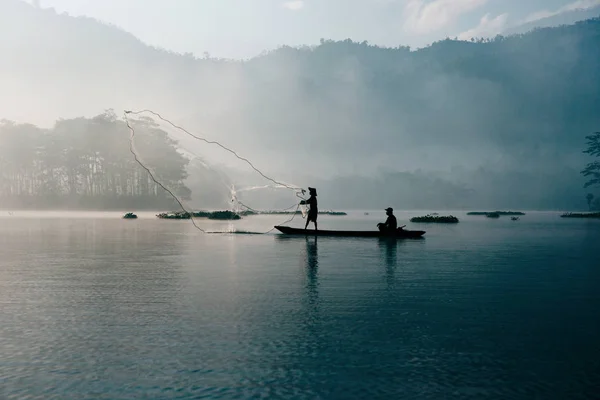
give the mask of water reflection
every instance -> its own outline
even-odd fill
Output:
[[[381,257],[385,265],[385,277],[388,287],[393,287],[395,283],[395,273],[397,266],[397,256],[398,240],[394,238],[380,238],[378,242],[378,246],[382,252]]]
[[[317,236],[311,238],[307,237],[305,238],[306,252],[305,265],[306,281],[305,288],[307,312],[307,325],[313,325],[318,320],[319,306],[319,274],[318,247]]]
[[[307,269],[314,270],[318,269],[318,242],[317,244],[318,237],[316,236],[312,238],[307,237],[305,238],[306,242],[307,265]]]

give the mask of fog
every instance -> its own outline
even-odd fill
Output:
[[[461,208],[574,209],[586,207],[581,170],[590,159],[583,151],[586,136],[600,128],[600,19],[487,41],[441,41],[423,49],[385,48],[349,41],[322,41],[319,46],[297,48],[283,47],[245,61],[197,58],[152,48],[120,29],[86,18],[75,18],[13,0],[1,0],[0,11],[0,119],[38,126],[40,136],[56,134],[60,121],[83,117],[88,121],[110,109],[115,114],[93,128],[96,142],[109,129],[112,144],[103,151],[114,153],[122,147],[121,159],[134,159],[128,150],[129,131],[120,123],[124,110],[153,110],[191,132],[227,146],[248,159],[266,175],[294,185],[319,187],[320,206],[327,209],[384,207],[452,209]],[[152,115],[143,115],[152,118],[157,127],[179,143],[175,146],[187,156],[201,157],[187,166],[186,186],[191,190],[190,204],[197,208],[229,207],[229,188],[271,185],[244,162],[224,150],[190,138]],[[63,194],[91,196],[102,189],[115,195],[137,194],[137,187],[117,189],[116,178],[91,184],[78,175],[67,190],[66,181],[76,173],[65,173],[55,188],[59,200]],[[256,207],[287,207],[294,196],[290,191],[259,189],[240,193]],[[88,138],[93,126],[81,120],[62,136],[68,146],[74,137]],[[14,183],[4,185],[4,197],[22,196],[4,205],[16,207],[29,193]],[[157,144],[138,151],[160,169],[162,146]],[[7,135],[2,139],[5,180],[9,170]],[[90,169],[91,176],[107,170],[99,166]],[[166,178],[171,186],[179,186],[178,178]],[[121,168],[136,168],[124,162],[113,162]],[[22,180],[40,185],[40,178]]]

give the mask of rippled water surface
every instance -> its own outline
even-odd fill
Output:
[[[197,398],[392,399],[597,399],[600,394],[600,221],[564,220],[555,213],[530,213],[516,222],[505,217],[495,220],[455,213],[462,221],[457,225],[418,225],[403,221],[422,212],[398,213],[399,222],[410,228],[427,230],[424,240],[283,237],[275,232],[265,235],[201,234],[187,221],[161,221],[143,213],[138,220],[121,220],[120,214],[52,213],[17,213],[0,216],[0,399],[193,399]],[[386,217],[378,211],[366,216],[357,211],[346,217],[319,217],[320,228],[367,229]],[[198,221],[209,230],[266,231],[282,220],[274,217],[251,217],[234,224]],[[299,227],[304,221],[295,219],[290,225]]]

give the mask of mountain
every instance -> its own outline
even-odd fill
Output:
[[[573,24],[577,22],[600,17],[600,5],[584,9],[577,9],[563,12],[533,21],[520,24],[505,30],[502,34],[506,35],[510,35],[526,33],[539,28],[556,27],[556,26]]]
[[[46,9],[38,9],[18,0],[1,0],[0,11],[0,77],[0,117],[48,128],[59,118],[93,117],[110,108],[116,110],[149,108],[194,132],[236,150],[268,175],[304,186],[319,182],[322,208],[379,206],[384,201],[399,208],[433,204],[437,207],[488,205],[497,209],[508,204],[523,208],[569,208],[586,206],[579,170],[588,160],[582,151],[586,136],[600,127],[600,18],[590,19],[571,25],[543,29],[483,42],[444,40],[413,52],[407,47],[383,48],[363,42],[322,40],[319,46],[298,48],[282,47],[246,61],[197,58],[147,46],[127,32],[88,18],[75,18]],[[265,184],[248,166],[223,150],[192,139],[184,144],[210,164],[242,169],[258,178],[252,184]],[[169,128],[182,139],[186,135]]]

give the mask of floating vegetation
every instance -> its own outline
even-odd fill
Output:
[[[181,211],[182,212],[178,212],[162,213],[156,215],[156,216],[161,219],[190,219],[190,213]]]
[[[336,216],[345,216],[348,214],[345,212],[327,211],[324,211],[323,214],[327,215]]]
[[[500,216],[521,216],[526,214],[522,212],[506,211],[495,211],[493,212],[468,212],[467,215],[477,215],[486,216],[490,214],[497,214]]]
[[[457,217],[451,215],[449,216],[441,216],[429,215],[429,214],[425,216],[416,217],[410,218],[410,222],[417,223],[458,223],[459,221]]]
[[[136,219],[138,218],[136,214],[129,212],[130,213],[126,213],[123,217],[123,219]]]
[[[299,210],[295,211],[258,211],[246,210],[241,212],[240,211],[240,215],[246,216],[247,215],[286,215],[299,214],[303,213]],[[346,212],[332,211],[319,211],[318,214],[321,215],[342,216],[346,216],[347,214]]]
[[[240,212],[239,211],[239,215],[244,216],[248,216],[257,215],[260,213],[252,210],[245,210]]]
[[[585,218],[600,219],[600,212],[597,212],[593,213],[566,213],[560,216],[563,218]]]
[[[487,213],[486,216],[488,218],[494,218],[496,219],[500,217],[500,214],[496,212],[489,212],[491,213]]]
[[[226,210],[227,211],[195,211],[191,213],[194,218],[205,218],[215,220],[238,220],[243,217],[255,215],[286,215],[301,214],[301,210],[293,211],[265,211],[245,210],[238,213]],[[157,217],[161,219],[191,219],[190,213],[182,211],[177,212],[170,212],[157,214]],[[338,216],[344,216],[348,214],[344,212],[328,211],[320,211],[319,214]]]
[[[242,218],[239,214],[228,210],[226,211],[217,211],[213,212],[203,211],[192,212],[192,213],[180,211],[181,212],[174,212],[156,214],[159,219],[190,219],[192,215],[195,218],[206,218],[214,220],[238,220]]]
[[[219,211],[213,212],[208,214],[208,219],[215,220],[238,220],[242,217],[238,214],[228,210],[226,211]]]

